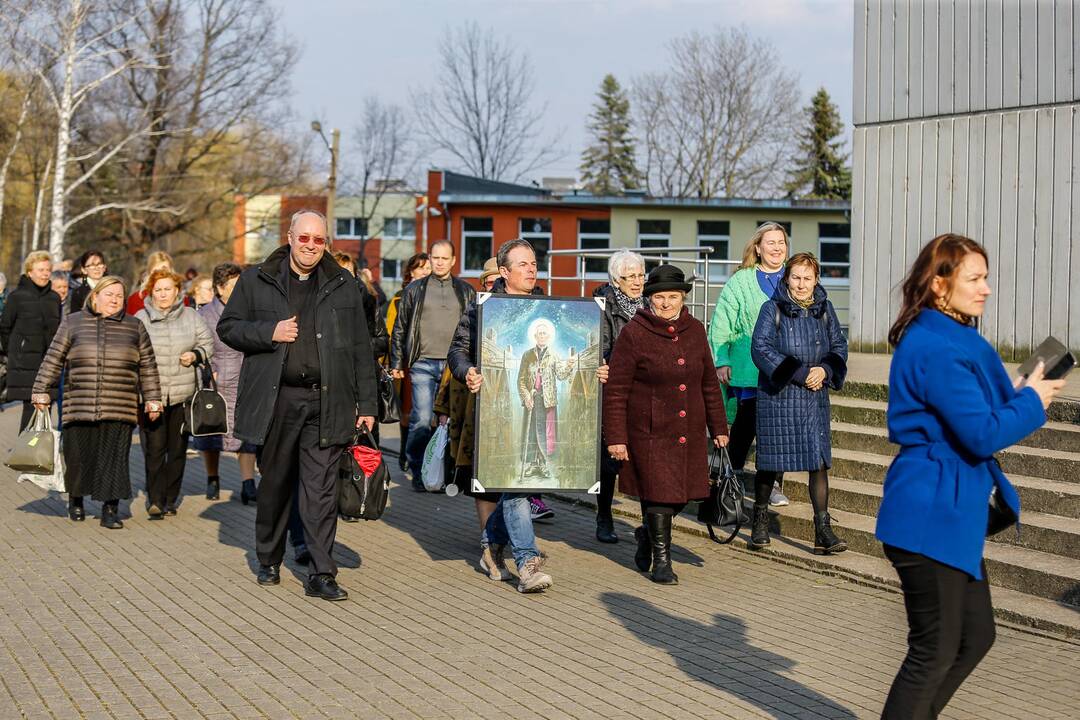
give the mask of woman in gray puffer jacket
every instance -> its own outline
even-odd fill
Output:
[[[208,362],[213,353],[213,336],[203,320],[194,309],[184,306],[180,293],[182,278],[169,269],[159,269],[151,273],[145,286],[149,302],[134,316],[144,324],[153,346],[160,381],[164,412],[155,421],[144,416],[140,418],[140,440],[145,458],[148,513],[151,519],[159,519],[164,515],[175,515],[185,467],[188,437],[184,422],[184,405],[196,391],[196,366]]]

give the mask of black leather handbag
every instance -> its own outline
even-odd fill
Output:
[[[227,434],[229,430],[226,399],[217,391],[211,370],[204,366],[204,371],[200,373],[200,367],[196,366],[194,370],[196,377],[196,390],[193,396],[185,405],[185,422],[188,433],[194,437],[201,437]]]
[[[365,425],[362,436],[356,435],[352,444],[343,451],[339,467],[338,490],[338,509],[341,514],[366,520],[380,520],[387,505],[389,490],[390,476],[373,436]]]
[[[737,535],[742,526],[749,524],[749,519],[743,504],[743,487],[732,465],[726,448],[721,448],[710,453],[709,473],[710,479],[710,496],[699,504],[698,520],[706,524],[710,538],[715,542],[722,544],[730,543]],[[720,539],[713,528],[722,528],[721,533],[726,534],[725,539]]]
[[[396,423],[400,421],[400,406],[392,377],[386,369],[380,366],[378,370],[378,422],[383,424]]]

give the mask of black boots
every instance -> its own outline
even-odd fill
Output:
[[[618,538],[614,531],[613,518],[609,517],[605,518],[597,518],[596,536],[597,540],[603,543],[618,543]]]
[[[215,500],[219,499],[220,489],[220,480],[218,476],[208,476],[207,480],[207,484],[205,498],[211,500]]]
[[[242,481],[241,496],[241,501],[245,506],[250,502],[257,501],[257,491],[254,479],[247,479]]]
[[[647,527],[652,553],[652,581],[661,584],[677,584],[678,578],[672,569],[670,553],[671,544],[672,514],[650,513],[647,517]]]
[[[642,572],[648,572],[651,567],[652,560],[651,545],[647,529],[645,524],[636,528],[634,533],[637,544],[637,548],[634,559],[636,567]]]
[[[751,534],[751,538],[747,546],[752,549],[760,549],[770,545],[768,505],[762,506],[755,503],[753,507],[753,516]]]
[[[118,517],[118,501],[111,501],[103,504],[100,520],[100,525],[108,529],[121,529],[123,524]]]
[[[68,510],[70,519],[77,522],[85,520],[85,513],[83,503],[83,498],[80,496],[69,496],[69,505]]]
[[[831,519],[827,510],[814,513],[815,539],[814,554],[822,555],[842,552],[848,549],[847,543],[837,537],[831,528]]]

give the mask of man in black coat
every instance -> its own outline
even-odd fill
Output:
[[[337,468],[342,451],[352,442],[356,427],[373,427],[377,406],[372,347],[358,283],[327,254],[326,219],[318,212],[303,210],[293,215],[286,246],[278,248],[260,265],[247,269],[240,277],[216,328],[222,341],[245,354],[235,410],[235,437],[259,446],[257,455],[262,476],[256,514],[256,550],[260,565],[257,581],[263,585],[278,585],[293,491],[299,491],[298,506],[311,558],[305,594],[329,600],[345,600],[348,594],[335,581],[337,568],[331,556],[337,521]]]
[[[420,476],[425,449],[431,437],[434,401],[445,368],[448,349],[456,326],[467,306],[476,296],[471,285],[452,275],[455,259],[454,247],[449,240],[438,240],[428,249],[433,273],[409,284],[403,291],[392,333],[390,351],[390,367],[395,378],[402,379],[408,370],[412,392],[412,401],[406,445],[402,448],[410,466],[414,491],[425,491]]]
[[[60,324],[61,318],[61,299],[50,287],[52,264],[49,254],[43,250],[29,254],[24,263],[24,274],[20,277],[18,285],[8,296],[0,320],[0,354],[6,355],[7,371],[7,400],[24,400],[19,429],[27,425],[34,409],[30,402],[32,387],[43,358]],[[53,400],[57,394],[52,390]]]

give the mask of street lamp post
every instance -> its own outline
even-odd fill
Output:
[[[330,167],[327,185],[328,190],[326,211],[328,240],[332,242],[336,229],[336,219],[334,215],[334,208],[336,196],[336,184],[337,166],[339,151],[340,132],[337,128],[331,131],[332,140],[328,143],[320,122],[316,120],[311,123],[312,130],[320,135],[330,154]]]

